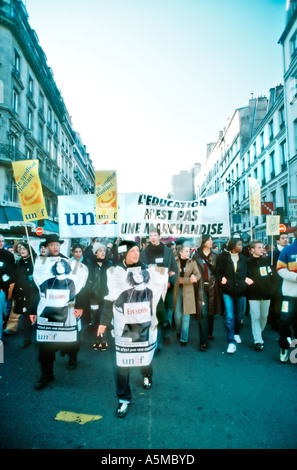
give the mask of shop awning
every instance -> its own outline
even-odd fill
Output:
[[[44,220],[44,224],[42,227],[45,234],[50,233],[59,233],[59,225],[57,222],[47,219]],[[38,221],[35,221],[35,227],[37,228],[39,226]]]
[[[11,231],[12,229],[23,228],[25,225],[22,213],[21,208],[12,206],[0,206],[0,230],[7,230]],[[45,235],[52,233],[59,233],[59,225],[57,222],[47,219],[44,220],[43,230]],[[34,234],[38,225],[38,221],[26,222],[28,231]]]
[[[0,206],[0,229],[4,230],[8,230],[14,227],[23,227],[25,224],[23,218],[22,212],[20,208],[12,206]],[[33,227],[35,226],[33,222],[28,222],[27,225],[29,227]]]

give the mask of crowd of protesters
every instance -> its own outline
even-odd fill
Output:
[[[70,258],[84,264],[88,270],[88,277],[85,287],[76,300],[74,313],[79,318],[83,313],[84,321],[93,331],[92,349],[104,351],[109,347],[106,332],[111,325],[112,313],[105,298],[108,294],[108,270],[114,265],[126,269],[130,265],[134,266],[153,265],[168,269],[167,295],[159,300],[156,310],[158,322],[157,351],[170,344],[170,338],[174,331],[182,347],[186,346],[191,335],[190,322],[191,315],[196,316],[200,351],[206,352],[214,338],[214,315],[223,315],[226,332],[226,352],[233,355],[241,340],[240,331],[244,316],[248,313],[251,319],[251,332],[256,352],[264,348],[263,332],[268,321],[279,334],[280,362],[287,362],[292,338],[297,338],[297,225],[294,231],[294,241],[290,244],[286,232],[276,237],[276,247],[266,245],[260,240],[252,240],[247,247],[239,236],[234,236],[219,250],[211,236],[203,235],[198,246],[193,248],[186,241],[163,243],[158,228],[151,229],[148,240],[126,241],[115,240],[111,243],[101,239],[93,239],[87,248],[76,242],[72,247]],[[29,347],[32,341],[32,326],[36,321],[37,309],[40,293],[33,279],[34,264],[37,254],[27,242],[18,242],[12,247],[4,247],[4,237],[0,234],[0,337],[14,333],[21,317],[23,340],[20,347]],[[35,388],[40,390],[54,380],[53,368],[55,353],[58,349],[69,355],[68,369],[76,368],[79,342],[68,345],[39,345],[39,359],[41,363],[42,375]],[[118,371],[118,402],[117,417],[125,416],[131,399],[131,391],[129,385],[129,369]],[[38,257],[54,256],[65,257],[60,251],[63,241],[53,234],[40,244]],[[149,389],[152,385],[152,366],[144,368],[144,388]],[[125,257],[120,256],[118,247],[125,244],[126,249]]]

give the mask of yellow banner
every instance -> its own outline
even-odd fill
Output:
[[[255,216],[260,216],[261,214],[261,194],[260,183],[257,179],[249,177],[248,179],[249,181],[249,185],[250,205],[250,215]]]
[[[23,161],[13,162],[12,164],[19,197],[24,221],[30,221],[42,219],[47,219],[48,217],[44,201],[42,188],[38,172],[38,160],[25,160]]]
[[[117,182],[116,171],[95,171],[95,188],[96,210],[96,224],[108,224],[117,222],[117,214],[118,210],[117,203]]]

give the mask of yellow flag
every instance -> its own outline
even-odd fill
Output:
[[[42,188],[38,172],[38,160],[26,160],[22,161],[14,162],[12,164],[19,197],[24,221],[30,221],[49,218],[48,217],[44,201]]]
[[[116,171],[95,171],[95,188],[96,210],[96,220],[97,224],[108,224],[117,222],[117,182]]]

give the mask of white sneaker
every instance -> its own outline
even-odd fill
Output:
[[[281,363],[284,363],[288,361],[289,355],[289,350],[287,349],[281,349],[279,358]]]
[[[152,386],[152,379],[150,377],[144,376],[143,379],[143,385],[145,389],[149,390]]]
[[[228,346],[227,351],[227,353],[234,353],[236,350],[236,345],[234,343],[230,343]]]
[[[239,335],[234,335],[234,339],[238,344],[241,343],[241,339]]]
[[[127,414],[129,403],[125,402],[119,402],[118,407],[116,411],[116,413],[117,417],[121,418],[125,416]]]

